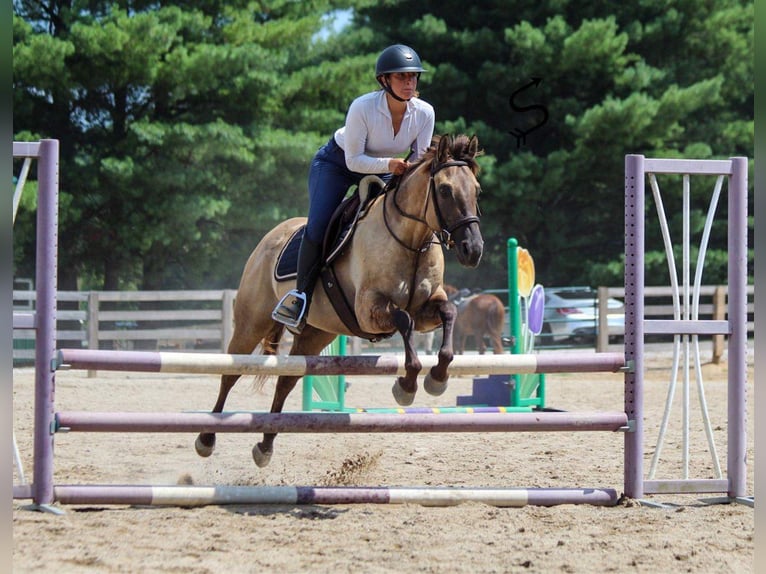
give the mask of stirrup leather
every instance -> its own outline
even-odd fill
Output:
[[[298,328],[304,320],[305,311],[307,306],[307,298],[306,294],[295,289],[288,292],[280,301],[271,314],[272,319],[289,327]]]

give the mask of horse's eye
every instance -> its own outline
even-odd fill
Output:
[[[448,184],[443,184],[439,186],[439,193],[441,196],[448,197],[452,195],[452,186]]]

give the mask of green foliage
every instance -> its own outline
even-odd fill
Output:
[[[752,3],[732,0],[706,4],[686,1],[664,2],[650,0],[642,3],[580,2],[483,2],[473,8],[461,2],[421,2],[416,5],[364,8],[359,21],[375,25],[387,42],[411,37],[422,57],[435,69],[431,82],[421,91],[437,110],[437,131],[462,122],[468,132],[475,132],[494,162],[491,176],[482,178],[482,222],[486,247],[480,274],[448,264],[451,282],[471,286],[497,286],[505,284],[505,238],[513,236],[534,255],[539,279],[545,284],[622,283],[621,274],[604,272],[619,267],[623,244],[623,164],[626,153],[640,153],[650,157],[716,158],[737,155],[753,156],[752,57]],[[511,109],[510,96],[536,76],[543,81],[517,95],[516,105],[545,104],[549,120],[519,146],[510,131],[529,128],[541,121],[541,112],[519,113]],[[725,232],[726,206],[722,206],[711,236],[716,240]],[[649,250],[662,247],[655,239]],[[680,197],[680,186],[670,196]]]
[[[261,236],[283,218],[306,214],[306,176],[310,159],[321,142],[341,123],[348,97],[362,81],[361,68],[366,62],[369,82],[369,58],[353,55],[350,67],[333,60],[316,67],[325,47],[314,39],[332,2],[277,2],[254,4],[243,3],[113,4],[92,3],[70,10],[53,3],[53,14],[36,13],[37,4],[18,4],[14,20],[14,121],[19,138],[29,133],[61,140],[61,244],[61,284],[75,289],[82,280],[94,288],[236,287],[244,261]],[[16,271],[27,275],[33,268],[33,226],[30,218],[21,214],[17,230]],[[306,77],[327,91],[302,92]],[[350,92],[328,88],[327,77],[345,84]]]
[[[462,269],[447,253],[449,282],[466,286],[494,287],[506,285],[506,239],[514,235],[534,256],[538,280],[544,284],[622,284],[624,156],[716,158],[753,155],[753,4],[744,0],[611,2],[558,0],[485,1],[309,0],[149,2],[145,0],[41,2],[22,0],[13,3],[14,140],[60,139],[61,287],[66,288],[183,288],[236,287],[244,261],[258,240],[280,220],[307,213],[306,177],[313,153],[343,121],[351,99],[377,87],[372,71],[380,48],[398,41],[414,46],[428,68],[419,85],[422,97],[437,109],[436,133],[476,133],[486,154],[480,158],[485,252],[479,272]],[[34,202],[25,197],[14,227],[15,274],[29,276],[34,270]],[[711,235],[704,281],[721,283],[726,267],[726,202],[722,200]],[[647,282],[667,280],[668,267],[660,231],[647,227]],[[680,241],[680,180],[671,177],[661,183],[674,241]],[[693,246],[698,248],[711,188],[694,183]],[[325,30],[336,10],[352,9],[352,23],[338,35]],[[514,111],[510,96],[518,106],[545,105],[548,121],[519,141],[511,132],[532,128],[543,119],[541,111]]]

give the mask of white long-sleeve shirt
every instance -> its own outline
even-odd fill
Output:
[[[415,97],[408,101],[399,132],[394,136],[391,114],[387,104],[385,91],[381,90],[357,97],[350,105],[347,113],[345,125],[336,131],[335,140],[344,151],[347,168],[356,173],[387,173],[389,159],[399,156],[412,148],[414,152],[411,158],[412,162],[419,158],[430,145],[434,130],[435,114],[433,107],[425,101]]]

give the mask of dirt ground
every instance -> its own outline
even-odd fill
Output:
[[[754,508],[738,504],[712,505],[693,495],[657,495],[647,498],[666,507],[658,508],[627,500],[614,507],[575,506],[498,508],[472,502],[450,507],[427,507],[411,504],[396,505],[160,507],[102,506],[61,506],[63,516],[30,511],[23,500],[13,501],[13,572],[110,573],[124,572],[243,573],[281,572],[384,573],[502,573],[684,572],[745,574],[754,571]],[[623,435],[600,432],[499,434],[282,434],[277,438],[273,460],[265,470],[256,468],[249,453],[258,436],[237,433],[219,434],[216,452],[206,460],[195,455],[193,434],[152,434],[73,433],[56,435],[55,484],[341,485],[535,487],[623,487]],[[56,410],[153,411],[210,410],[218,391],[218,377],[101,372],[91,379],[84,372],[64,371],[57,373]],[[621,374],[562,374],[548,375],[546,406],[574,411],[623,410]],[[671,359],[661,355],[647,358],[645,472],[649,472],[671,379]],[[31,479],[33,370],[14,369],[14,429],[27,479]],[[726,468],[726,365],[704,364],[701,373],[716,446],[724,473]],[[694,372],[691,373],[690,477],[714,478],[714,467],[703,429]],[[681,478],[681,424],[682,381],[680,377],[656,478]],[[390,388],[394,378],[348,377],[347,406],[395,407]],[[273,383],[256,390],[248,377],[237,383],[226,410],[268,410]],[[414,406],[455,406],[457,395],[470,394],[470,378],[453,378],[447,392],[436,400],[420,391]],[[752,365],[748,381],[748,460],[753,461]],[[288,411],[300,408],[300,387],[290,396]],[[748,493],[753,493],[753,465],[749,464]]]

